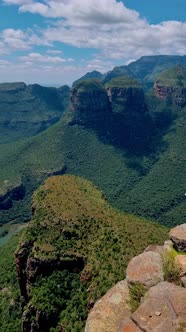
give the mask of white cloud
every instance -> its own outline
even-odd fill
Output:
[[[60,50],[50,49],[46,51],[48,52],[46,53],[55,55],[58,54],[62,54],[64,53]]]
[[[9,3],[17,1],[20,6],[19,11],[23,12],[27,11],[33,13],[37,13],[46,17],[58,18],[63,17],[70,21],[81,21],[91,23],[107,24],[114,23],[132,21],[134,22],[138,17],[138,13],[125,7],[121,1],[117,2],[116,0],[67,0],[46,0],[44,4],[42,1],[15,0],[4,0],[5,3]]]
[[[51,26],[40,32],[42,36],[38,39],[40,44],[43,39],[43,43],[52,45],[53,42],[59,42],[68,44],[76,47],[93,48],[101,50],[105,57],[113,59],[122,59],[128,61],[131,57],[136,58],[145,54],[182,54],[186,53],[186,23],[173,21],[169,21],[154,25],[150,25],[146,20],[142,19],[136,11],[126,8],[122,1],[110,0],[45,0],[44,2],[31,0],[4,0],[5,3],[18,3],[20,12],[27,12],[36,13],[48,18],[57,18],[62,20],[56,22]],[[24,46],[24,43],[19,38],[17,45]]]
[[[53,56],[43,55],[39,53],[31,53],[26,56],[21,56],[19,59],[22,61],[29,63],[39,63],[46,64],[44,63],[56,64],[68,62],[70,62],[74,59],[69,58],[65,59],[58,56]]]
[[[56,50],[54,46],[55,42],[69,45],[80,48],[84,48],[95,49],[95,59],[83,63],[85,64],[84,71],[98,69],[96,70],[105,71],[111,68],[117,60],[122,64],[127,63],[144,55],[163,54],[186,54],[186,22],[168,21],[162,22],[158,24],[149,24],[147,20],[143,19],[136,11],[126,8],[123,2],[114,0],[45,0],[41,1],[35,0],[4,0],[4,4],[9,4],[17,5],[21,13],[27,12],[40,14],[44,19],[47,18],[47,28],[36,27],[35,31],[29,30],[25,31],[9,29],[4,30],[0,35],[0,54],[6,53],[9,50],[30,50],[30,54],[20,57],[26,66],[35,66],[35,71],[38,63],[45,67],[46,72],[52,69],[58,78],[57,70],[63,66],[65,74],[70,69],[69,78],[74,73],[82,73],[82,67],[71,66],[68,64],[74,60],[71,58],[65,59],[60,50]],[[43,55],[35,51],[34,47],[40,45],[51,47]],[[82,50],[82,59],[84,55]]]
[[[4,3],[11,5],[25,5],[33,2],[31,1],[33,0],[4,0]]]

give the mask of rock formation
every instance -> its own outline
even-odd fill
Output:
[[[186,255],[179,253],[186,251],[186,224],[173,228],[170,232],[170,241],[166,241],[164,246],[150,246],[141,254],[135,257],[129,262],[126,273],[126,279],[120,282],[107,292],[105,296],[98,301],[90,312],[86,324],[85,332],[138,332],[142,331],[149,332],[186,332]],[[133,312],[132,307],[132,290],[138,285],[145,286],[144,290],[145,294],[140,299],[137,310]],[[178,280],[166,281],[167,277],[166,270],[167,269],[166,262],[167,258],[173,259],[173,263],[172,267],[178,272]]]
[[[103,84],[99,81],[94,79],[89,79],[76,84],[71,90],[71,106],[73,113],[72,124],[78,124],[83,125],[87,127],[99,128],[99,126],[103,126],[108,119],[110,111],[110,106],[109,99]]]
[[[168,99],[172,104],[180,107],[184,107],[186,104],[186,69],[179,65],[178,65],[172,69],[166,71],[161,74],[155,82],[154,86],[155,92],[158,97],[162,99]]]

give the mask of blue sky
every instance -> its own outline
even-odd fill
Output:
[[[76,79],[88,71],[96,70],[106,72],[116,65],[124,65],[144,55],[165,54],[173,54],[186,55],[186,0],[126,0],[122,1],[112,0],[0,0],[0,59],[1,81],[24,81],[28,83],[36,83],[47,85],[55,85],[70,84]]]

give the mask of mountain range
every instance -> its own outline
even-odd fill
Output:
[[[0,166],[0,246],[0,267],[0,332],[82,332],[89,312],[100,297],[117,282],[125,278],[127,265],[132,257],[142,252],[148,245],[161,244],[167,239],[168,228],[183,223],[186,217],[186,166],[186,142],[185,138],[186,108],[186,56],[154,56],[144,57],[126,66],[117,67],[105,74],[94,71],[74,82],[72,87],[50,88],[20,83],[4,83],[0,85]],[[17,234],[11,237],[9,230],[14,226]]]
[[[116,77],[105,83],[99,79],[90,78],[76,82],[71,89],[70,98],[68,88],[52,89],[52,93],[59,93],[61,102],[63,106],[59,114],[60,120],[41,133],[26,139],[19,140],[15,143],[0,144],[0,154],[1,172],[0,177],[1,189],[0,206],[1,222],[24,220],[29,220],[31,213],[31,195],[40,183],[48,176],[66,173],[82,176],[90,180],[103,190],[108,199],[115,207],[134,214],[152,219],[167,225],[174,225],[184,221],[186,215],[185,200],[185,186],[186,182],[185,163],[185,126],[186,106],[185,79],[186,75],[184,67],[179,65],[157,76],[153,87],[145,93],[143,83],[132,76],[120,76]],[[144,57],[136,62],[136,68],[149,62],[154,69],[157,62],[159,71],[160,62],[165,65],[166,57]],[[167,57],[167,65],[174,63],[179,58]],[[36,87],[43,93],[46,99],[48,88]],[[58,101],[47,97],[50,102],[47,106],[50,110],[50,104]],[[180,62],[184,61],[185,57],[180,57]],[[34,89],[24,85],[24,89]],[[40,103],[43,95],[39,95]],[[71,102],[67,107],[69,98]],[[22,125],[20,131],[22,134]]]

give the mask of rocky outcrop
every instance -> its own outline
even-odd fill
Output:
[[[110,112],[110,105],[108,96],[104,87],[99,81],[92,79],[83,81],[74,86],[71,90],[71,108],[73,112],[73,116],[71,124],[76,124],[83,125],[87,127],[93,127],[99,128],[99,126],[103,126],[104,122],[107,121],[108,115]]]
[[[166,71],[159,75],[158,79],[155,82],[154,87],[156,95],[161,99],[166,99],[174,105],[181,107],[184,107],[186,104],[186,69],[180,65],[178,65]]]
[[[109,331],[112,332],[138,332],[142,331],[149,332],[182,332],[186,331],[186,267],[186,255],[180,255],[174,251],[173,246],[179,250],[186,251],[186,245],[184,233],[186,229],[186,223],[175,228],[170,231],[170,240],[165,242],[164,246],[149,246],[142,254],[135,257],[129,262],[126,273],[126,279],[119,283],[106,293],[106,295],[98,301],[90,312],[87,321],[85,331],[90,332],[96,331],[101,332]],[[177,285],[173,282],[167,282],[165,271],[166,268],[165,263],[168,256],[175,261],[172,262],[177,267],[180,274],[179,285]],[[137,309],[132,313],[132,301],[136,299],[137,293],[135,293],[135,298],[133,298],[134,290],[137,285],[141,285],[145,286],[144,290],[146,290],[144,296],[140,295],[141,298]],[[123,288],[119,289],[122,284],[125,290],[123,293]]]
[[[186,251],[186,223],[178,226],[177,226],[171,230],[169,234],[170,238],[172,241],[176,250],[181,251]]]
[[[135,313],[132,314],[132,319],[135,323],[141,330],[141,331],[174,332],[179,328],[181,323],[186,324],[186,289],[167,282],[161,282],[155,286],[150,289],[146,294],[144,299],[142,303]]]
[[[94,331],[110,332],[117,331],[121,321],[125,316],[130,316],[129,293],[129,289],[128,285],[126,281],[122,281],[117,283],[114,287],[107,292],[105,296],[96,303],[93,310],[90,312],[88,320],[86,325],[85,332],[96,332]]]
[[[16,267],[18,279],[20,287],[21,294],[27,302],[29,298],[29,293],[31,285],[33,284],[38,276],[47,276],[51,274],[55,270],[61,270],[59,271],[67,270],[71,272],[78,273],[83,271],[85,264],[85,260],[83,256],[74,253],[74,254],[63,255],[62,257],[57,257],[52,259],[44,257],[39,258],[34,255],[33,250],[33,244],[30,242],[22,243],[15,255],[16,257]]]
[[[186,88],[177,87],[171,86],[162,86],[157,80],[154,85],[155,92],[156,94],[159,98],[164,99],[169,98],[172,102],[174,104],[178,106],[183,107],[186,105]]]
[[[111,87],[107,87],[107,92],[109,99],[112,105],[112,108],[113,112],[117,113],[121,113],[130,112],[128,113],[133,112],[138,111],[136,112],[143,113],[145,110],[145,106],[144,93],[142,88],[140,87],[120,87],[115,86]]]
[[[78,273],[84,270],[85,264],[85,258],[82,256],[74,253],[63,255],[62,257],[58,257],[51,259],[44,257],[34,257],[33,243],[28,241],[21,244],[18,250],[15,254],[16,260],[16,268],[20,290],[21,296],[21,304],[23,309],[25,309],[25,305],[27,305],[27,309],[23,313],[23,321],[22,332],[49,332],[50,326],[52,326],[56,320],[55,314],[49,315],[43,310],[39,310],[33,306],[30,300],[30,290],[35,281],[38,276],[42,276],[43,277],[48,276],[55,271],[63,271],[65,270],[71,272]]]
[[[129,284],[141,283],[143,285],[148,288],[149,288],[157,284],[158,282],[163,281],[163,263],[161,255],[158,253],[153,252],[149,251],[150,252],[145,252],[140,255],[133,258],[132,259],[129,263],[126,272],[126,278]]]

